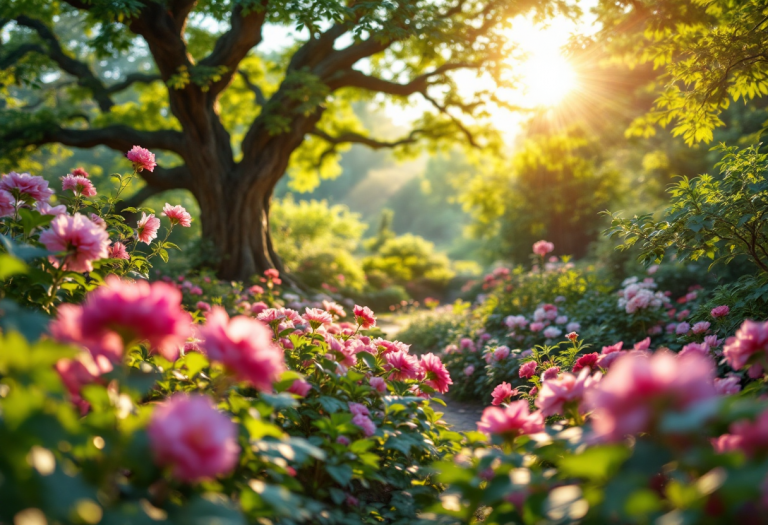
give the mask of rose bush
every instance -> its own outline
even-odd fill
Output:
[[[0,269],[3,296],[0,341],[0,522],[132,523],[149,521],[246,523],[267,520],[274,523],[415,522],[422,509],[434,503],[441,488],[426,467],[457,452],[462,435],[449,431],[435,410],[434,392],[447,392],[452,380],[438,356],[412,356],[408,345],[378,337],[375,313],[364,306],[311,302],[280,291],[280,273],[270,270],[254,284],[223,283],[204,275],[147,281],[155,257],[166,261],[170,229],[189,225],[191,217],[180,207],[167,204],[160,218],[150,209],[120,210],[119,197],[131,176],[117,176],[117,193],[103,198],[82,173],[73,173],[64,184],[73,193],[53,202],[54,194],[42,177],[13,173],[1,178],[6,203],[0,223],[3,239]],[[135,170],[154,169],[152,153],[136,147],[127,155]],[[132,228],[117,211],[142,214]]]

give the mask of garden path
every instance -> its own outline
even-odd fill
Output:
[[[441,395],[440,397],[446,404],[445,408],[435,403],[433,407],[437,412],[443,412],[443,420],[456,431],[463,432],[477,430],[477,423],[480,419],[482,412],[485,407],[482,403],[471,401],[457,401]],[[405,326],[405,319],[393,316],[381,316],[378,321],[378,325],[385,334],[389,340],[396,339],[398,334]]]

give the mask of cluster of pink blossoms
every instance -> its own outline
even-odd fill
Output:
[[[74,216],[69,216],[64,214],[58,215],[51,221],[50,227],[41,233],[39,240],[48,250],[57,254],[63,254],[61,258],[63,269],[76,272],[89,272],[93,270],[92,262],[109,256],[109,235],[103,226],[95,223],[90,219],[76,212]],[[51,256],[51,260],[54,264],[58,264],[57,256]]]
[[[535,242],[532,248],[534,254],[538,255],[542,257],[546,256],[550,252],[554,251],[554,244],[550,242],[543,240]]]
[[[747,320],[742,325],[737,331],[733,337],[728,338],[723,349],[723,354],[731,367],[735,370],[739,370],[743,368],[748,364],[757,364],[761,366],[768,362],[768,322],[758,322]]]

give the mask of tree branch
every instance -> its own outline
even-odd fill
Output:
[[[255,94],[256,98],[256,102],[261,106],[265,106],[267,101],[260,87],[252,82],[248,74],[245,70],[240,69],[238,71],[247,87]]]
[[[402,145],[414,143],[418,141],[418,136],[424,133],[424,130],[419,129],[411,131],[406,137],[393,141],[384,141],[378,140],[353,132],[346,132],[334,137],[319,129],[315,128],[310,133],[334,145],[338,145],[346,143],[353,143],[365,145],[372,149],[376,150],[388,148],[394,148]]]
[[[150,83],[161,79],[160,75],[154,74],[132,73],[126,76],[125,80],[112,85],[107,88],[108,94],[113,94],[122,91],[126,89],[135,83]]]
[[[46,54],[45,50],[41,45],[32,43],[25,43],[15,48],[6,55],[0,59],[0,70],[4,70],[10,67],[22,59],[29,53],[34,52],[41,54]]]
[[[262,0],[259,6],[246,13],[242,5],[236,5],[232,12],[230,19],[230,29],[218,39],[213,50],[207,57],[200,61],[200,66],[215,67],[225,67],[226,71],[220,80],[212,84],[209,91],[210,96],[215,99],[218,94],[228,86],[237,70],[238,65],[245,57],[250,50],[262,41],[262,27],[265,21],[267,12],[266,5],[268,0]]]
[[[19,25],[34,30],[46,44],[48,49],[47,55],[66,72],[78,78],[78,84],[92,92],[94,98],[103,112],[107,112],[114,104],[110,97],[109,93],[101,80],[93,73],[88,65],[68,56],[62,48],[56,35],[41,21],[22,14],[15,19]]]
[[[444,64],[429,72],[423,73],[407,83],[403,84],[368,75],[353,69],[348,69],[329,79],[328,83],[332,90],[348,87],[353,87],[398,96],[406,97],[416,93],[425,93],[432,77],[438,76],[454,70],[463,69],[477,69],[481,65],[474,63],[462,62]]]
[[[440,104],[426,93],[422,93],[422,96],[434,106],[439,111],[450,119],[463,134],[464,134],[471,146],[475,148],[479,148],[479,146],[476,142],[472,134],[459,119],[452,115],[451,115],[446,106]]]
[[[168,150],[182,155],[184,150],[183,133],[173,130],[149,131],[141,131],[125,125],[116,124],[100,128],[82,129],[70,129],[53,126],[43,132],[43,136],[30,143],[37,145],[52,143],[60,143],[71,147],[88,148],[103,145],[118,151],[123,152],[130,150],[133,145],[139,145],[152,149]]]

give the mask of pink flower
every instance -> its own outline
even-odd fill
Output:
[[[717,348],[722,344],[722,340],[718,339],[718,335],[709,335],[704,338],[704,342],[711,348]]]
[[[289,392],[297,395],[301,397],[305,397],[310,392],[312,388],[311,384],[306,381],[302,379],[296,379],[287,390]]]
[[[599,368],[606,369],[610,368],[613,363],[620,357],[628,352],[621,351],[608,354],[601,355],[598,359],[596,364]]]
[[[494,360],[498,361],[502,361],[507,358],[510,354],[510,349],[506,346],[501,345],[494,350],[492,354]]]
[[[86,217],[78,213],[73,216],[58,215],[51,221],[49,229],[44,230],[41,234],[39,240],[49,251],[58,253],[65,252],[63,259],[63,267],[69,271],[80,272],[89,272],[93,270],[92,261],[108,257],[109,236],[105,230],[92,222]]]
[[[372,377],[369,381],[370,386],[380,393],[384,394],[388,391],[386,381],[380,377]]]
[[[733,375],[725,378],[716,378],[714,381],[715,388],[718,394],[723,395],[732,395],[736,394],[741,391],[740,378],[737,376]]]
[[[518,394],[517,390],[512,388],[510,384],[506,382],[502,382],[502,383],[496,386],[492,392],[492,405],[497,406],[510,401],[512,397]]]
[[[209,303],[202,301],[198,301],[196,304],[196,309],[201,311],[204,312],[208,312],[211,310],[211,306]]]
[[[322,303],[325,310],[329,313],[339,318],[342,318],[346,316],[346,313],[342,306],[334,302],[325,300]]]
[[[708,357],[709,355],[709,346],[705,343],[695,343],[695,342],[684,346],[679,354],[681,356],[693,353]]]
[[[61,359],[56,363],[55,368],[68,392],[73,403],[80,408],[81,413],[85,414],[89,408],[89,404],[83,400],[80,394],[83,387],[98,381],[100,376],[113,370],[111,362],[107,359],[95,359],[87,352],[84,351],[79,353],[72,359]]]
[[[173,206],[166,202],[161,215],[168,217],[172,225],[179,225],[183,227],[190,227],[192,219],[190,214],[181,205]]]
[[[535,406],[539,408],[543,417],[558,414],[566,415],[565,411],[568,407],[564,405],[573,405],[573,409],[578,409],[586,391],[601,378],[599,372],[593,377],[589,376],[590,369],[585,368],[576,376],[567,372],[554,379],[545,380],[535,402]]]
[[[578,332],[581,328],[581,327],[580,323],[576,322],[571,322],[566,325],[566,330],[570,332]]]
[[[114,275],[106,277],[106,284],[89,293],[83,306],[82,319],[83,334],[96,334],[111,331],[119,334],[126,345],[138,341],[148,341],[152,349],[156,349],[167,359],[173,362],[178,356],[179,350],[191,333],[191,318],[181,307],[181,293],[172,286],[162,282],[148,283],[144,281],[131,282],[122,280]]]
[[[95,224],[105,229],[107,228],[107,224],[105,220],[96,214],[91,212],[90,216],[90,220]]]
[[[366,437],[372,436],[376,431],[376,426],[370,418],[362,414],[358,414],[353,417],[352,423],[360,428],[363,432]]]
[[[475,371],[475,367],[472,365],[468,365],[463,371],[464,375],[467,376],[471,376]]]
[[[634,350],[639,351],[646,351],[650,348],[651,342],[651,341],[650,337],[648,337],[643,340],[635,343],[634,346]],[[603,351],[604,354],[610,352],[607,352]],[[622,348],[620,344],[619,349]],[[608,348],[610,347],[605,347]]]
[[[52,206],[47,202],[39,201],[35,203],[35,208],[40,214],[45,215],[54,215],[54,216],[67,214],[67,209],[65,205]],[[13,215],[13,208],[11,208],[11,212],[7,215]],[[0,216],[4,216],[3,215],[0,209]],[[0,202],[0,208],[2,208],[2,203]],[[0,189],[0,194],[4,192]],[[0,201],[3,199],[0,196]]]
[[[108,249],[107,258],[129,260],[129,255],[125,246],[121,242],[115,241]]]
[[[138,172],[145,170],[152,172],[157,165],[155,161],[155,155],[148,150],[144,148],[134,145],[132,149],[127,152],[125,156],[128,160],[132,162],[134,170]]]
[[[712,360],[694,353],[682,357],[668,352],[658,352],[649,357],[639,354],[627,354],[618,359],[605,379],[587,391],[585,400],[588,408],[593,409],[592,419],[595,438],[602,441],[618,441],[627,435],[650,431],[659,410],[666,408],[673,410],[684,410],[699,402],[717,395],[714,385],[714,368]]]
[[[529,379],[535,375],[535,371],[537,367],[537,363],[534,361],[528,361],[521,366],[519,372],[519,378]]]
[[[543,322],[532,322],[534,323],[530,323],[529,328],[532,332],[538,332],[542,330],[545,326]]]
[[[556,327],[550,326],[543,331],[543,334],[546,338],[551,339],[555,338],[561,335],[562,331]]]
[[[49,325],[49,331],[53,339],[65,343],[77,345],[89,351],[100,368],[105,369],[106,365],[102,363],[103,359],[115,364],[122,360],[123,352],[123,341],[117,333],[102,330],[84,332],[82,323],[83,307],[78,305],[64,304],[58,308],[57,317]]]
[[[742,450],[748,457],[763,456],[768,452],[768,411],[765,411],[758,415],[755,421],[743,420],[732,423],[729,428],[731,434],[726,434],[717,438],[715,445],[716,450],[720,453],[736,450]]]
[[[730,365],[734,370],[738,370],[744,367],[748,361],[754,361],[753,356],[759,356],[764,357],[766,352],[768,352],[768,322],[758,322],[746,320],[737,331],[735,336],[727,339],[723,351],[724,355]]]
[[[95,188],[91,181],[87,178],[82,176],[78,176],[71,174],[69,174],[62,178],[62,188],[64,191],[71,190],[77,196],[83,196],[88,197],[95,196],[97,193]]]
[[[713,318],[718,318],[726,316],[729,314],[730,310],[729,306],[725,305],[721,305],[716,307],[712,309],[710,313]]]
[[[417,358],[402,351],[388,352],[385,356],[387,362],[383,367],[388,371],[393,370],[394,372],[390,377],[392,380],[401,381],[409,379],[418,379],[422,373],[421,367]]]
[[[543,431],[543,418],[540,412],[529,413],[528,401],[520,400],[509,403],[506,408],[494,407],[489,407],[485,409],[482,415],[481,420],[478,424],[478,430],[485,433],[501,435],[512,438],[522,435],[537,433]]]
[[[549,380],[557,378],[559,373],[560,373],[560,367],[554,366],[553,367],[547,368],[542,374],[542,380]]]
[[[178,393],[174,395],[155,409],[147,431],[153,456],[158,465],[171,467],[173,476],[181,481],[189,483],[205,479],[209,479],[230,473],[236,466],[240,449],[237,443],[238,428],[229,417],[218,411],[208,397],[201,395],[190,395]]]
[[[274,382],[285,369],[284,358],[281,350],[273,344],[271,331],[260,322],[245,316],[237,316],[231,319],[223,308],[216,306],[207,316],[207,323],[199,330],[204,341],[203,348],[211,359],[222,363],[237,379],[248,382],[255,388],[262,391],[270,391]]]
[[[693,325],[692,330],[694,334],[701,334],[706,332],[710,327],[710,323],[705,321],[701,321],[703,322],[698,322]]]
[[[459,345],[462,349],[466,349],[470,351],[475,351],[475,346],[473,341],[469,338],[465,337],[460,340]]]
[[[344,446],[347,446],[352,442],[345,436],[342,435],[337,437],[336,442]]]
[[[71,174],[75,176],[81,176],[86,178],[90,177],[89,173],[83,168],[79,167],[72,170]]]
[[[54,191],[48,188],[48,183],[44,178],[37,176],[33,176],[28,173],[21,173],[11,172],[0,177],[0,190],[4,190],[11,194],[16,201],[23,201],[30,205],[35,201],[48,201],[50,197],[54,194]]]
[[[368,408],[364,405],[359,403],[353,402],[349,402],[348,405],[351,413],[355,416],[359,415],[370,416],[370,412]]]
[[[680,322],[677,326],[675,330],[675,333],[679,335],[683,335],[688,333],[691,328],[689,323],[685,322]]]
[[[441,394],[446,394],[453,383],[449,373],[440,358],[431,353],[422,356],[420,365],[422,370],[425,375],[425,384],[431,387]]]
[[[543,240],[541,240],[534,243],[533,248],[533,253],[543,257],[554,250],[554,244]]]
[[[323,325],[328,325],[333,323],[333,319],[330,313],[320,309],[314,308],[305,308],[305,314],[301,317],[308,322],[313,329],[316,329]]]
[[[376,326],[376,318],[373,312],[367,307],[355,305],[353,311],[354,316],[357,323],[359,325],[364,329],[372,328]]]
[[[159,219],[154,216],[154,214],[147,215],[142,211],[142,218],[138,221],[137,228],[137,236],[139,241],[148,244],[157,237],[157,232],[161,224]]]
[[[251,305],[251,313],[258,316],[260,314],[269,308],[267,304],[262,301],[260,301]]]
[[[578,333],[574,332],[571,332],[566,335],[567,340],[574,341],[578,339]]]
[[[584,368],[591,369],[596,367],[599,356],[596,352],[594,353],[586,354],[577,359],[572,369],[573,374],[579,373]]]
[[[12,194],[5,190],[0,189],[0,217],[14,216],[16,209],[16,202]],[[66,213],[66,207],[62,206],[64,208],[63,213]],[[42,214],[47,214],[42,211],[38,210]]]

